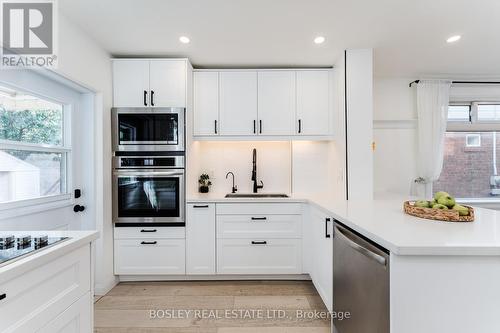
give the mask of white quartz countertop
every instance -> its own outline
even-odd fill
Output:
[[[33,236],[40,235],[47,235],[50,237],[68,237],[68,239],[44,249],[11,262],[7,262],[2,266],[0,266],[0,284],[4,281],[6,281],[13,277],[28,271],[45,263],[52,261],[57,258],[83,246],[95,240],[99,237],[99,232],[95,231],[0,231],[0,234],[5,235],[29,235]]]
[[[404,198],[360,201],[352,200],[336,200],[329,196],[323,195],[312,196],[306,195],[294,195],[289,198],[264,198],[226,199],[224,195],[210,194],[197,194],[188,197],[187,202],[213,202],[217,203],[230,202],[301,202],[308,203],[324,211],[334,218],[397,255],[493,255],[500,256],[500,211],[479,208],[475,207],[475,221],[458,223],[444,222],[423,219],[407,215],[403,211]]]

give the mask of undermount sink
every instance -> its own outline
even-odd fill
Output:
[[[252,193],[233,193],[229,194],[226,194],[225,198],[287,198],[290,197],[286,194],[280,194]]]

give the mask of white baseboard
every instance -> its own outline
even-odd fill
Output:
[[[106,295],[109,291],[119,283],[119,279],[116,275],[114,278],[109,280],[104,283],[100,283],[95,285],[94,290],[94,294],[98,296],[102,296]]]
[[[285,275],[120,275],[118,279],[122,282],[158,281],[219,281],[258,280],[312,280],[308,274],[287,274]]]

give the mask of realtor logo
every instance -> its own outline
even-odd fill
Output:
[[[48,67],[52,68],[56,67],[57,60],[55,42],[56,13],[54,0],[34,0],[27,2],[16,0],[1,0],[1,7],[2,27],[1,38],[2,51],[1,64],[1,68],[25,68]]]

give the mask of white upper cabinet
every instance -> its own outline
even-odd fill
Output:
[[[219,72],[194,72],[194,135],[218,135],[219,131]]]
[[[294,134],[295,107],[295,71],[266,71],[258,73],[258,119],[259,117],[258,132],[261,135],[290,135]]]
[[[330,134],[330,105],[329,101],[330,93],[330,71],[316,71],[297,71],[296,84],[296,99],[297,103],[296,120],[296,133],[300,135],[326,135]]]
[[[117,61],[113,61],[113,103],[115,107],[140,107],[149,106],[149,100],[150,96],[149,87],[149,70],[150,62],[147,60],[121,60]]]
[[[186,60],[161,60],[150,60],[150,80],[151,106],[156,107],[186,107]]]
[[[113,107],[186,107],[186,85],[187,61],[182,59],[156,59],[150,60],[146,59],[142,60],[138,59],[117,59],[113,61]]]
[[[253,135],[257,133],[257,72],[246,71],[236,72],[220,72],[220,108],[219,112],[220,118],[220,135]]]
[[[308,69],[304,70],[199,70],[194,73],[194,128],[193,133],[195,137],[208,140],[212,137],[217,136],[230,139],[236,137],[253,137],[265,139],[271,139],[277,136],[290,139],[301,136],[308,139],[317,136],[332,136],[332,100],[331,70],[324,70]]]

